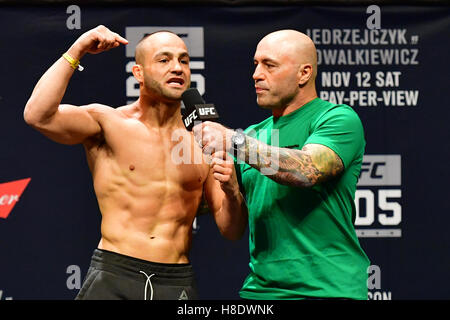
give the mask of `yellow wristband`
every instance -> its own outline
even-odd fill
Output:
[[[80,65],[80,61],[76,59],[75,59],[67,53],[65,53],[61,56],[67,60],[73,69],[78,69],[79,71],[83,71],[84,68]]]

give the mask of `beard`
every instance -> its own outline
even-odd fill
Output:
[[[180,101],[181,99],[182,94],[185,90],[179,90],[172,88],[165,87],[164,85],[157,81],[153,79],[145,79],[144,86],[145,87],[147,92],[151,93],[152,95],[156,95],[162,97],[164,101],[165,100],[172,101],[170,102]]]
[[[279,97],[271,96],[267,96],[263,97],[257,97],[257,103],[261,108],[266,109],[279,109],[284,107],[285,105],[285,100],[288,100],[286,99],[280,99]]]
[[[273,93],[271,92],[267,92],[263,95],[259,96],[257,94],[257,103],[261,108],[266,109],[283,109],[292,102],[298,93],[298,90],[291,90],[293,91],[281,94],[277,92]]]

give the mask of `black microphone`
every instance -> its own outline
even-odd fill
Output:
[[[205,120],[214,121],[219,118],[217,111],[215,108],[214,104],[206,104],[204,100],[196,88],[191,88],[182,93],[182,100],[185,106],[185,109],[182,109],[182,116],[183,122],[187,130],[191,131],[194,126],[194,122],[205,121]]]

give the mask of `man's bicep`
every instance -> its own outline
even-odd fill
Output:
[[[344,167],[348,166],[364,152],[365,141],[364,136],[364,130],[361,121],[356,113],[349,107],[341,106],[333,109],[326,113],[316,125],[312,133],[304,143],[304,145],[313,144],[317,144],[326,146],[333,150],[341,159]]]
[[[308,144],[303,147],[301,151],[306,155],[310,157],[311,163],[315,170],[311,170],[315,175],[314,180],[318,183],[326,181],[331,179],[341,174],[344,169],[344,165],[342,160],[336,152],[330,148],[324,145],[318,144]]]
[[[51,139],[59,143],[66,144],[76,144],[81,143],[88,138],[98,134],[101,132],[101,126],[96,116],[99,112],[97,105],[76,106],[65,104],[60,104],[58,110],[50,120],[36,128]]]
[[[329,180],[337,176],[343,171],[344,167],[340,158],[333,150],[323,145],[317,144],[306,144],[301,150],[297,150],[284,148],[280,149],[279,158],[279,172],[271,178],[274,180],[283,184],[301,187],[311,187],[315,185]]]

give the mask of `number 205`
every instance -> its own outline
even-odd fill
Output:
[[[374,191],[366,189],[362,190],[358,189],[355,194],[356,218],[355,225],[360,226],[365,226],[372,225],[375,221],[375,197],[377,200],[377,207],[386,213],[378,213],[378,222],[382,225],[391,226],[400,224],[402,217],[402,208],[400,204],[390,198],[401,198],[401,189],[384,189],[378,190],[376,197]],[[361,208],[363,203],[365,203],[365,215]]]

